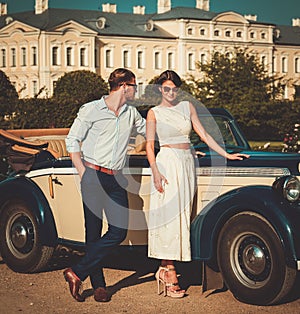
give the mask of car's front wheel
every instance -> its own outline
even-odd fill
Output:
[[[238,300],[248,303],[262,305],[267,305],[277,303],[283,299],[291,290],[294,284],[296,277],[296,270],[286,265],[284,251],[278,236],[272,227],[265,219],[250,212],[238,214],[229,219],[223,227],[220,233],[218,243],[218,262],[220,270],[227,286]]]
[[[26,203],[22,201],[15,201],[5,204],[1,211],[0,224],[0,251],[3,259],[8,266],[13,270],[19,272],[36,272],[45,268],[52,256],[54,248],[41,245],[41,242],[38,223],[36,218]]]

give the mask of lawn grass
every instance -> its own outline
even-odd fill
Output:
[[[252,149],[255,150],[259,150],[276,151],[281,151],[283,147],[282,142],[278,141],[267,141],[269,140],[261,141],[251,141],[250,139],[249,143]],[[266,143],[270,143],[270,145],[266,148],[264,148],[264,146]]]

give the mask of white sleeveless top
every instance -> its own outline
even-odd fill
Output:
[[[192,128],[191,120],[190,115],[190,106],[188,101],[181,101],[175,106],[171,107],[167,107],[159,106],[152,108],[156,118],[156,132],[159,140],[160,146],[164,145],[173,144],[190,143],[190,135]]]

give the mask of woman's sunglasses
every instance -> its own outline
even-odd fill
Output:
[[[164,93],[169,93],[171,90],[173,93],[177,93],[179,89],[179,87],[176,87],[172,88],[167,86],[163,86],[162,89]]]

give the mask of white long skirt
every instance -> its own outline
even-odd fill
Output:
[[[191,261],[190,231],[190,220],[195,189],[195,162],[190,150],[161,147],[160,151],[156,157],[156,161],[159,171],[164,175],[168,182],[164,187],[164,192],[160,193],[156,190],[152,181],[152,191],[150,199],[149,225],[148,240],[148,256],[153,258],[182,261]]]

